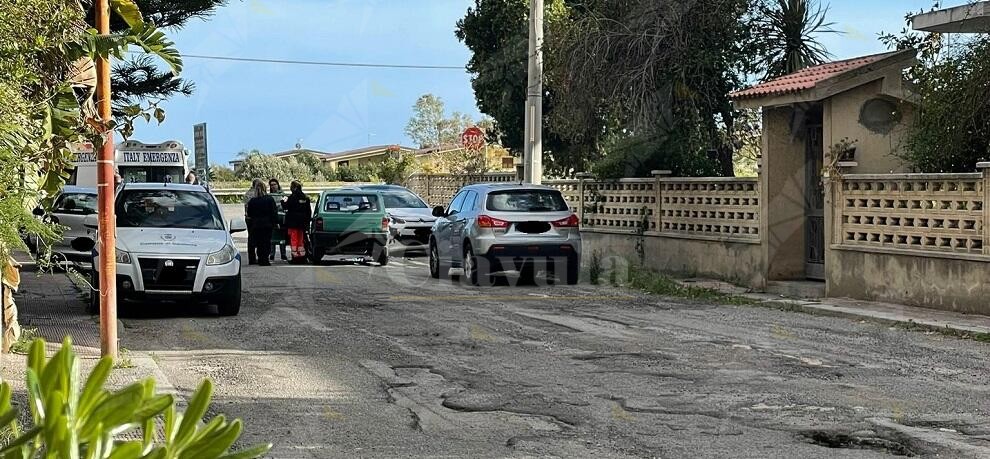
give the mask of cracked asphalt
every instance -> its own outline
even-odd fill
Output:
[[[583,284],[576,286],[510,285],[474,289],[454,281],[429,279],[425,257],[395,257],[388,267],[347,263],[301,266],[244,267],[244,303],[240,316],[221,319],[195,305],[133,306],[123,310],[123,347],[149,353],[179,393],[190,393],[204,376],[216,383],[215,410],[246,422],[244,442],[274,441],[274,458],[370,457],[859,457],[990,457],[989,345],[983,343],[841,319],[749,306],[723,306],[656,297],[621,288]]]

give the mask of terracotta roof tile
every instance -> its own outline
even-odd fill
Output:
[[[751,87],[746,89],[730,93],[730,99],[745,99],[769,96],[776,96],[794,93],[812,89],[820,82],[842,74],[877,62],[898,53],[898,51],[860,57],[823,64],[803,69],[797,72],[774,79]]]

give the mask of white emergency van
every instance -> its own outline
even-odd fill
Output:
[[[115,167],[125,183],[182,183],[189,172],[187,161],[189,153],[181,142],[173,140],[155,144],[146,144],[132,139],[117,144],[115,155]],[[96,155],[91,143],[83,143],[72,146],[76,157],[75,168],[67,184],[88,187],[97,187]]]

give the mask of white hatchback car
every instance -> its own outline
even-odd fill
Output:
[[[123,301],[149,301],[160,300],[209,302],[217,304],[219,315],[232,316],[239,312],[241,301],[241,257],[230,235],[247,229],[242,218],[225,223],[217,200],[205,187],[196,185],[140,183],[123,185],[118,191],[115,202],[116,224],[117,297]],[[91,280],[95,290],[99,285],[99,254],[95,253]],[[91,313],[99,310],[99,292],[94,290],[90,305]],[[97,225],[95,215],[86,225],[92,229]]]
[[[579,279],[582,244],[578,218],[571,210],[559,191],[547,186],[511,184],[479,184],[463,187],[447,207],[434,207],[435,222],[430,241],[430,273],[433,278],[447,277],[451,268],[462,268],[467,279],[474,285],[490,282],[492,273],[516,270],[526,277],[533,277],[536,264],[545,264],[548,272],[563,271],[555,277],[561,278],[569,285],[576,284]]]

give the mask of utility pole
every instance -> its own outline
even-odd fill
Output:
[[[530,0],[531,5],[530,18],[527,97],[525,119],[524,182],[534,184],[541,184],[543,175],[542,160],[542,109],[543,87],[542,81],[543,71],[543,25],[544,13],[543,0]]]
[[[100,258],[99,266],[92,267],[99,273],[99,287],[100,305],[101,354],[116,359],[118,355],[117,319],[115,231],[116,224],[114,204],[116,187],[114,170],[115,150],[113,129],[107,127],[103,135],[103,142],[97,154],[98,214],[98,247]],[[97,76],[97,97],[99,121],[106,127],[111,118],[110,68],[109,57],[96,60]],[[109,0],[97,0],[95,16],[98,33],[107,36],[110,32],[110,19]]]

